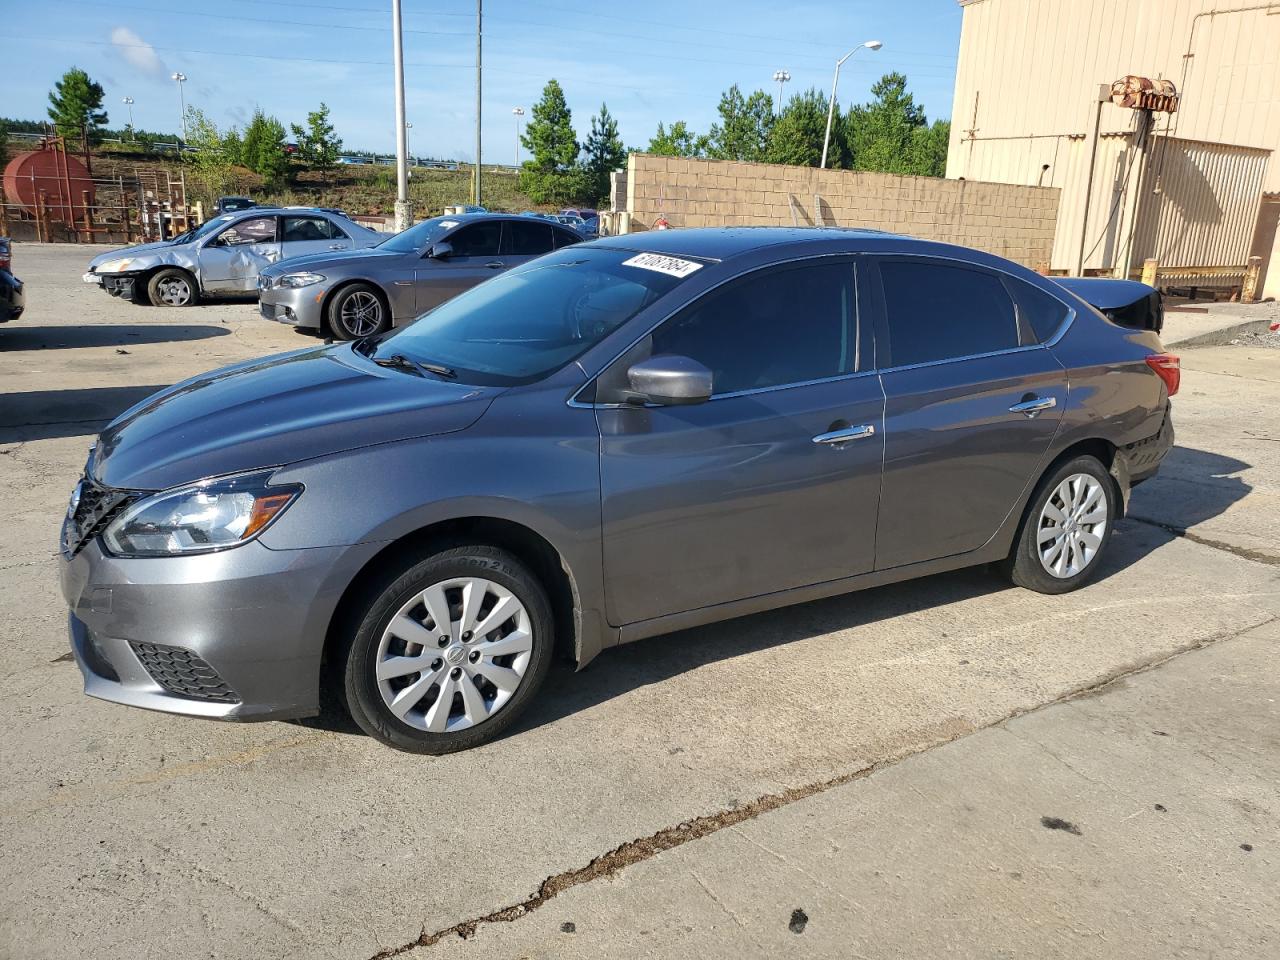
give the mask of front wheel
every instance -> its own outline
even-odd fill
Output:
[[[353,720],[369,735],[390,746],[410,752],[442,754],[477,746],[501,736],[533,699],[550,666],[553,644],[553,622],[547,594],[533,574],[508,552],[485,546],[462,546],[438,552],[407,567],[394,581],[372,590],[347,649],[342,678],[344,696]]]
[[[167,268],[159,271],[150,278],[147,284],[147,295],[153,305],[159,307],[185,307],[195,303],[197,296],[197,289],[194,279],[186,271],[176,268]]]
[[[1092,456],[1080,456],[1061,465],[1042,480],[1028,505],[1018,538],[1005,565],[1005,572],[1015,584],[1041,593],[1058,594],[1075,590],[1093,578],[1110,539],[1118,513],[1118,495],[1114,481],[1102,463]]]
[[[328,309],[328,324],[335,338],[341,340],[352,340],[382,332],[391,326],[390,313],[379,290],[370,284],[356,283],[342,289],[333,297]]]

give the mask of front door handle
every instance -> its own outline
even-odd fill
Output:
[[[820,434],[812,438],[812,442],[819,444],[842,444],[850,441],[872,437],[875,433],[874,425],[859,425],[836,430]]]
[[[346,249],[345,244],[340,243],[336,243],[328,246],[328,250],[335,251]]]
[[[1055,397],[1049,397],[1041,398],[1033,397],[1015,404],[1008,408],[1010,412],[1022,413],[1029,418],[1035,418],[1042,411],[1056,407],[1057,401]]]
[[[500,269],[506,266],[504,262],[498,261],[492,261],[485,264],[486,267],[492,269]]]

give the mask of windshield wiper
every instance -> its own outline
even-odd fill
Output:
[[[373,362],[382,367],[405,370],[421,376],[423,370],[444,378],[455,379],[457,375],[454,370],[444,365],[415,361],[400,354],[394,354],[387,357],[378,357],[372,358]]]

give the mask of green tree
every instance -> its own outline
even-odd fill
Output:
[[[907,78],[901,73],[893,72],[883,76],[871,89],[873,99],[869,104],[852,106],[844,120],[844,142],[854,169],[903,174],[930,174],[923,166],[933,167],[933,163],[921,159],[930,152],[924,148],[928,142],[919,138],[927,134],[928,123],[922,107],[916,104],[912,95],[907,90]]]
[[[223,151],[229,163],[236,165],[244,165],[243,157],[244,153],[243,140],[239,130],[233,126],[224,133],[222,140]]]
[[[334,135],[336,130],[330,121],[330,111],[326,104],[322,102],[319,109],[308,114],[306,129],[295,123],[290,126],[298,143],[300,156],[312,169],[319,171],[327,182],[327,174],[335,167],[342,149],[342,140]]]
[[[579,146],[572,124],[572,116],[560,84],[552,78],[544,88],[541,99],[532,108],[531,117],[520,139],[532,158],[524,163],[525,169],[543,172],[568,172],[577,162]]]
[[[48,96],[49,101],[48,116],[53,122],[58,133],[62,136],[80,138],[87,165],[91,167],[89,160],[90,147],[100,142],[103,128],[109,119],[103,108],[104,91],[101,85],[93,81],[85,71],[74,66],[62,76]]]
[[[771,130],[765,154],[766,162],[817,167],[821,161],[829,101],[825,93],[813,88],[793,96],[776,119]],[[828,166],[838,166],[839,151],[828,157]]]
[[[659,122],[656,134],[651,138],[647,149],[648,153],[663,156],[692,157],[702,157],[706,155],[710,147],[709,137],[705,135],[697,135],[689,129],[685,121],[675,121],[669,129]]]
[[[244,133],[242,151],[242,163],[271,183],[277,184],[285,179],[288,169],[288,156],[285,151],[285,129],[278,119],[266,116],[259,107],[254,113]]]
[[[591,118],[591,130],[584,146],[584,167],[597,200],[608,196],[610,185],[610,173],[623,167],[626,162],[626,151],[620,138],[617,122],[610,114],[606,104],[602,103],[601,112]]]
[[[722,122],[711,127],[709,154],[712,158],[755,162],[764,161],[770,131],[774,122],[772,97],[758,89],[746,98],[736,84],[723,93],[718,108]]]
[[[233,162],[227,147],[227,141],[234,129],[224,136],[213,121],[197,107],[188,106],[186,111],[187,145],[193,149],[188,155],[197,176],[211,199],[225,192],[230,182]]]
[[[930,126],[917,128],[913,133],[911,148],[911,164],[913,172],[925,176],[943,177],[945,174],[951,125],[950,120],[936,120]]]

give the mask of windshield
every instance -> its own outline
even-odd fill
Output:
[[[377,247],[393,252],[407,253],[416,251],[439,240],[446,233],[462,221],[455,218],[439,217],[423,221],[379,243]]]
[[[651,265],[653,256],[618,250],[569,247],[497,276],[436,307],[413,323],[380,340],[375,354],[379,359],[402,355],[414,361],[451,367],[461,382],[489,385],[511,385],[536,381],[573,360],[702,266],[689,261],[673,261],[680,276]]]
[[[188,243],[212,234],[235,219],[235,215],[222,215],[206,221],[198,227],[174,238],[177,243]]]

